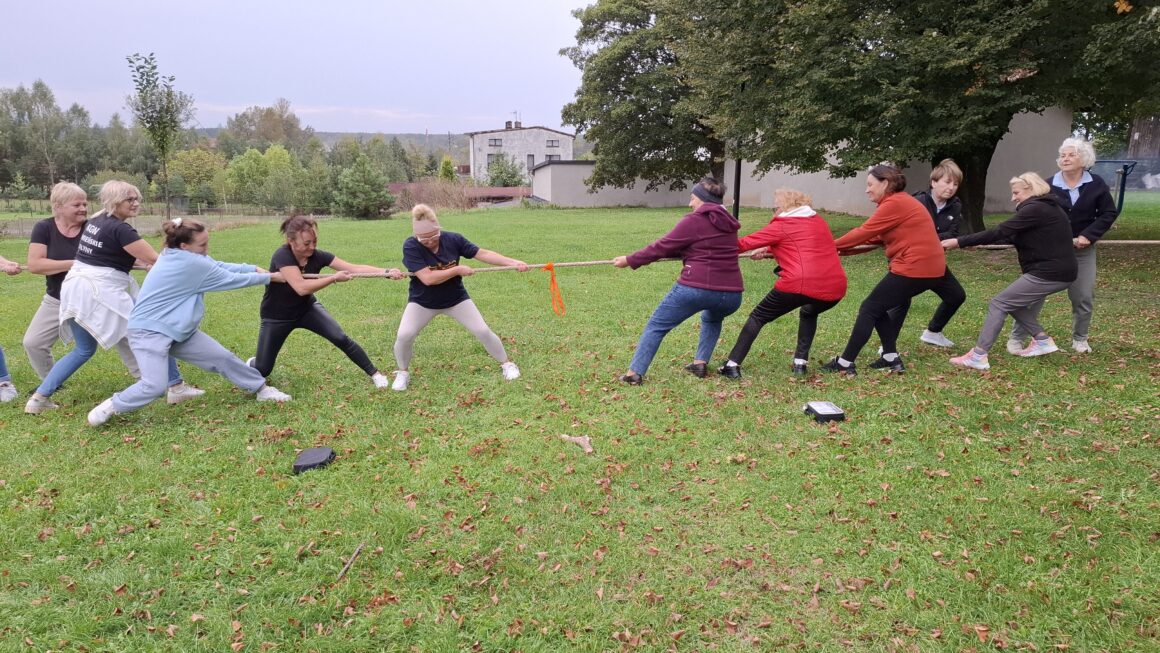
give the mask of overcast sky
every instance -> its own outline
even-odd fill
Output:
[[[224,126],[226,118],[255,105],[268,106],[285,97],[303,123],[320,131],[356,131],[398,133],[460,133],[501,127],[517,113],[525,126],[538,125],[574,133],[574,129],[561,125],[560,108],[572,99],[581,74],[558,50],[573,45],[579,23],[570,12],[595,0],[228,0],[173,2],[166,0],[94,0],[84,3],[0,0],[4,36],[0,40],[0,87],[11,88],[41,79],[51,87],[62,110],[78,102],[103,126],[116,111],[129,121],[124,97],[133,90],[126,55],[155,52],[162,74],[176,76],[175,88],[194,96],[198,127]]]

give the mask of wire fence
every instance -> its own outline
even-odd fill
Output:
[[[218,227],[242,224],[254,224],[282,220],[289,214],[285,211],[277,211],[263,206],[243,204],[233,204],[228,206],[208,208],[196,205],[171,207],[171,215],[196,217],[212,227]],[[35,223],[52,215],[49,200],[0,199],[0,238],[28,238]],[[160,233],[160,226],[164,218],[164,202],[146,202],[141,205],[140,215],[128,222],[141,233],[150,234]],[[96,213],[100,207],[90,203],[90,214]]]

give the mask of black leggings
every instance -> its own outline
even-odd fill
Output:
[[[888,272],[861,304],[853,329],[845,349],[841,357],[853,363],[869,339],[873,331],[877,330],[885,353],[896,352],[898,331],[888,314],[889,309],[906,305],[911,298],[935,287],[942,281],[943,277],[925,278],[910,278]]]
[[[929,323],[927,329],[932,332],[939,333],[943,330],[957,311],[966,300],[966,295],[965,291],[948,267],[944,275],[931,290],[939,297],[941,301]],[[901,306],[893,308],[888,311],[896,337],[900,333],[910,307],[909,299]],[[884,353],[893,353],[886,351],[884,346]]]
[[[839,301],[827,301],[815,299],[801,294],[781,292],[775,289],[770,291],[752,311],[741,331],[736,342],[728,356],[728,360],[741,364],[748,354],[753,342],[766,324],[800,307],[799,320],[795,358],[807,360],[817,327],[817,316],[835,306]]]
[[[262,319],[259,332],[255,367],[265,378],[272,372],[276,359],[284,343],[293,330],[300,328],[306,329],[321,336],[339,348],[344,354],[367,374],[372,375],[378,371],[361,346],[344,332],[338,323],[321,304],[316,302],[304,315],[295,320]]]

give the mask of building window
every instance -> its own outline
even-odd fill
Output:
[[[550,155],[546,155],[546,161],[557,161],[561,160],[561,156],[557,155],[549,154]]]
[[[534,154],[527,154],[527,171],[531,171],[535,164],[534,161]]]
[[[556,148],[560,147],[560,141],[557,139],[548,139],[546,147],[551,148]]]
[[[502,147],[502,138],[492,138],[488,140],[488,146],[493,147]]]
[[[498,155],[493,153],[491,154],[487,154],[487,166],[490,167],[495,160],[497,156]]]

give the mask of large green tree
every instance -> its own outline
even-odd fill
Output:
[[[806,171],[826,170],[836,176],[849,176],[877,161],[934,161],[950,156],[960,163],[967,177],[960,191],[970,227],[980,229],[986,174],[994,151],[1014,115],[1060,105],[1097,112],[1115,112],[1158,87],[1160,68],[1153,64],[1160,42],[1153,2],[1098,0],[980,0],[972,2],[877,0],[813,0],[806,2],[771,0],[659,0],[662,28],[675,36],[673,46],[682,61],[696,61],[681,71],[693,91],[684,102],[732,146],[739,158],[754,161],[761,171],[780,166]]]
[[[573,101],[562,110],[563,122],[576,127],[588,141],[595,142],[596,165],[588,184],[594,188],[605,186],[629,187],[639,178],[647,179],[649,190],[664,185],[676,189],[708,172],[723,175],[725,144],[698,112],[685,102],[691,91],[687,81],[689,72],[701,67],[684,65],[672,44],[681,34],[670,32],[658,16],[659,0],[602,0],[572,13],[582,23],[576,35],[577,45],[561,50],[582,72],[582,81]]]
[[[145,130],[161,164],[161,186],[163,190],[167,219],[171,213],[168,177],[168,161],[172,151],[176,148],[184,125],[193,117],[193,97],[173,88],[174,77],[160,75],[154,53],[143,55],[136,53],[127,57],[136,93],[127,97],[127,103],[137,121]]]
[[[335,189],[333,210],[336,214],[365,219],[389,216],[395,199],[387,190],[385,177],[379,172],[366,154],[360,153],[352,165],[341,172]]]

